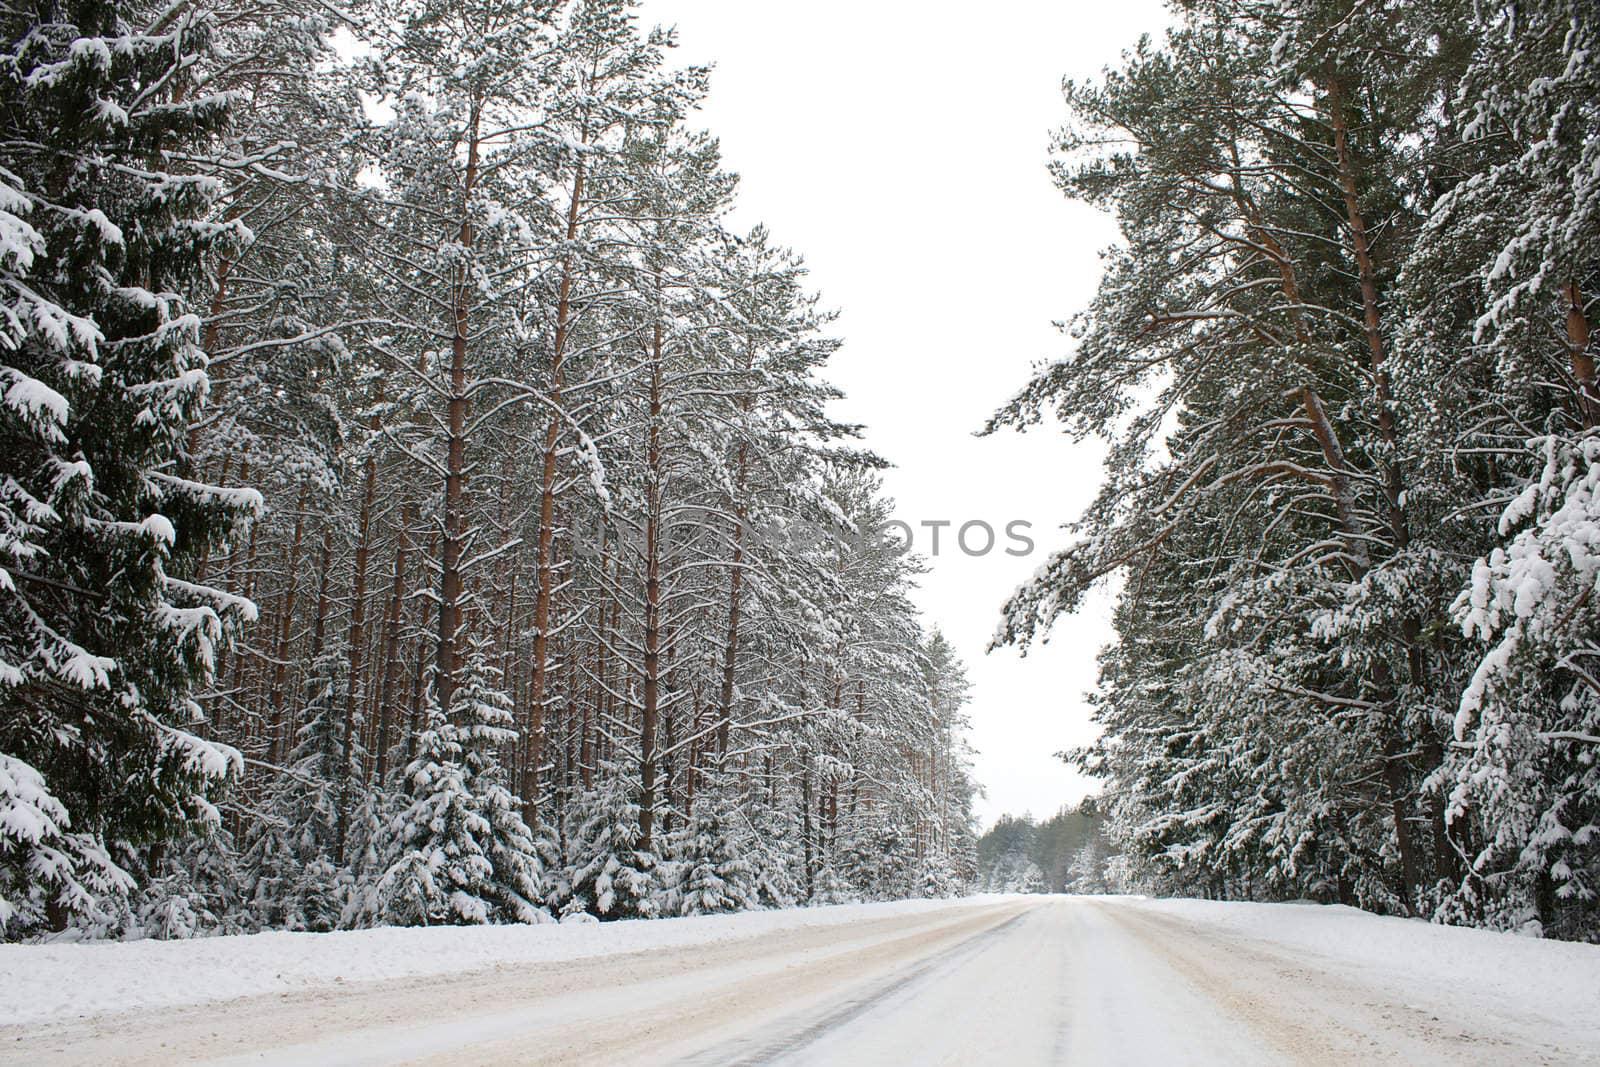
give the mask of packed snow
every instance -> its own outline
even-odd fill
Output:
[[[100,1012],[169,1008],[235,998],[389,979],[436,977],[485,968],[555,963],[589,957],[709,945],[788,930],[836,926],[869,919],[972,906],[1004,898],[979,896],[952,900],[913,900],[669,919],[527,925],[408,928],[395,927],[328,933],[274,932],[187,940],[0,945],[0,1026],[68,1018]]]
[[[809,1064],[938,1062],[1263,1064],[1592,1062],[1600,1058],[1600,1019],[1593,1010],[1600,983],[1600,948],[1372,915],[1347,907],[1033,894],[854,905],[683,919],[557,925],[373,930],[319,935],[275,933],[169,942],[16,945],[0,948],[0,1046],[32,1063],[171,1063],[175,1054],[203,1062],[389,1064],[401,1062],[720,1063],[750,1060]]]

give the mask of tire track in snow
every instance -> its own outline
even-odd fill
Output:
[[[788,989],[795,998],[826,995],[946,942],[1016,913],[1017,903],[948,908],[826,926],[802,927],[698,945],[528,965],[511,964],[437,977],[387,980],[205,1003],[186,1008],[109,1014],[45,1024],[0,1029],[0,1062],[30,1065],[163,1065],[179,1063],[272,1063],[306,1067],[311,1064],[502,1063],[663,1062],[655,1050],[687,1035],[749,1021],[740,1012],[759,1022],[793,1008],[795,1001],[775,1000],[774,990]]]
[[[1420,1005],[1415,994],[1397,1001],[1357,975],[1342,974],[1336,962],[1246,939],[1124,903],[1088,903],[1213,1000],[1224,1014],[1242,1023],[1283,1056],[1283,1062],[1319,1067],[1341,1067],[1352,1063],[1459,1064],[1573,1064],[1594,1062],[1593,1052],[1517,1042],[1492,1029],[1493,1020],[1453,1018],[1447,1009]]]
[[[851,995],[819,1016],[797,1017],[779,1021],[772,1029],[784,1031],[775,1037],[754,1037],[737,1040],[679,1061],[684,1067],[762,1067],[804,1050],[813,1043],[855,1020],[886,1005],[892,1000],[913,995],[917,986],[953,970],[965,959],[985,949],[993,939],[1003,936],[1026,917],[1026,913],[1019,913],[996,925],[983,929],[963,940],[899,971],[866,989]]]

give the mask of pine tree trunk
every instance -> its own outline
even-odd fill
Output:
[[[377,725],[374,746],[376,750],[376,779],[380,784],[387,781],[389,752],[392,744],[390,735],[396,688],[401,660],[400,650],[410,525],[415,521],[415,505],[408,501],[402,506],[400,524],[396,534],[392,585],[387,608],[384,641],[384,657],[377,712]]]
[[[744,494],[747,478],[748,456],[748,441],[741,440],[738,451],[737,470],[734,489],[737,495],[734,505],[735,521],[729,583],[728,620],[719,703],[720,714],[717,733],[717,748],[719,760],[726,756],[731,733],[733,699],[738,647],[744,553],[744,530],[748,513]],[[747,417],[751,409],[751,399],[747,396],[742,399],[743,411]],[[754,362],[752,353],[746,357],[744,370],[748,373]]]
[[[1582,289],[1575,278],[1567,283],[1564,293],[1567,304],[1566,320],[1570,365],[1579,387],[1579,403],[1584,429],[1592,429],[1600,424],[1600,395],[1596,386],[1596,362],[1591,347],[1591,331],[1585,308]]]
[[[450,391],[447,409],[447,442],[440,566],[437,654],[435,691],[439,705],[448,715],[460,665],[462,576],[461,565],[466,532],[464,514],[464,481],[466,466],[467,370],[470,300],[475,280],[461,267],[453,280],[452,305],[453,331],[449,377]],[[474,236],[470,214],[472,197],[478,180],[480,105],[475,99],[470,119],[463,191],[462,219],[457,240],[466,254],[473,248]]]
[[[553,543],[558,457],[562,426],[560,410],[551,412],[544,436],[540,488],[539,525],[536,574],[538,583],[535,603],[532,678],[529,711],[532,721],[542,725],[548,678],[548,638],[554,582]],[[577,266],[570,251],[564,258],[557,297],[555,334],[553,338],[550,401],[559,407],[563,400],[566,349],[572,327],[572,287]],[[586,157],[580,153],[575,163],[573,186],[566,218],[566,240],[570,246],[577,238],[584,191]],[[532,804],[535,793],[533,778],[537,773],[537,760],[527,760],[524,765],[522,792],[526,804]],[[529,736],[537,729],[530,724]],[[587,144],[586,128],[582,143]]]
[[[606,723],[615,726],[618,716],[618,701],[617,688],[621,683],[621,679],[625,666],[620,656],[609,656],[609,667],[611,675],[611,683],[606,696]],[[614,750],[615,746],[614,737],[608,729],[607,733],[597,738],[597,743],[603,752],[602,759],[612,759],[615,755]],[[620,633],[622,608],[620,599],[614,597],[612,601],[610,630],[613,635]],[[616,568],[620,573],[620,558]]]
[[[1279,283],[1286,300],[1286,311],[1298,342],[1306,354],[1301,358],[1308,375],[1298,391],[1301,405],[1328,470],[1328,489],[1334,501],[1337,518],[1347,551],[1358,571],[1364,573],[1370,565],[1370,555],[1363,536],[1362,525],[1356,517],[1354,486],[1344,451],[1313,380],[1314,371],[1309,358],[1313,339],[1302,310],[1304,302],[1297,275],[1286,251],[1261,220],[1259,212],[1235,180],[1233,198],[1256,243],[1268,252],[1279,274]]]
[[[414,632],[418,635],[414,671],[412,677],[412,691],[410,699],[410,714],[405,747],[405,763],[409,763],[416,753],[416,743],[425,721],[424,710],[427,680],[430,674],[427,655],[421,635],[422,625],[420,621]],[[439,537],[438,530],[430,532],[423,559],[434,557],[438,545]]]
[[[516,592],[517,552],[515,547],[497,553],[494,564],[494,576],[489,589],[490,602],[487,615],[488,639],[499,644],[500,667],[504,678],[515,677],[505,671],[511,630],[509,622],[513,612]],[[516,453],[508,447],[502,457],[499,482],[496,493],[495,539],[502,544],[509,540],[510,522],[511,487],[515,473]]]
[[[673,811],[677,806],[680,777],[676,771],[676,759],[670,754],[659,759],[663,814],[661,822],[661,833],[670,836],[673,826]],[[666,752],[671,753],[676,743],[677,737],[675,709],[670,709],[661,715],[661,730],[663,745]],[[669,666],[666,689],[670,693],[676,691],[673,672]],[[669,662],[673,657],[674,648],[669,638],[667,643]]]
[[[579,755],[581,783],[585,790],[593,789],[596,755],[595,732],[605,713],[606,689],[608,682],[607,643],[610,638],[607,622],[607,607],[602,599],[596,608],[597,618],[595,649],[594,683],[591,706],[585,706]],[[602,538],[599,589],[604,591],[609,565],[609,545],[604,534]]]
[[[641,796],[640,836],[642,849],[648,851],[651,845],[656,797],[656,746],[660,693],[660,626],[661,622],[660,535],[662,500],[662,454],[660,436],[661,404],[661,362],[663,346],[663,329],[658,321],[653,330],[653,355],[650,380],[650,418],[647,436],[646,562],[643,701],[640,762]]]
[[[309,661],[313,661],[322,655],[325,648],[327,621],[331,606],[331,586],[333,539],[333,523],[324,521],[322,541],[319,554],[317,596],[313,617],[313,625]]]
[[[1363,305],[1363,325],[1369,352],[1369,366],[1376,394],[1378,427],[1385,454],[1383,461],[1383,486],[1390,531],[1396,551],[1404,551],[1409,546],[1409,531],[1404,509],[1404,485],[1399,459],[1399,445],[1381,323],[1377,282],[1371,258],[1366,220],[1360,208],[1354,158],[1349,144],[1348,125],[1341,79],[1330,61],[1324,75],[1340,182]],[[1397,851],[1401,857],[1407,897],[1421,884],[1420,862],[1408,820],[1409,798],[1409,762],[1400,753],[1401,745],[1392,741],[1385,755],[1385,779],[1391,794]],[[1412,686],[1422,686],[1424,669],[1418,636],[1422,627],[1415,618],[1407,618],[1401,626]],[[1391,679],[1386,691],[1395,692]],[[1393,723],[1391,729],[1398,732],[1400,723]]]
[[[1403,485],[1393,401],[1381,325],[1377,282],[1371,258],[1366,221],[1360,209],[1354,159],[1349,144],[1347,119],[1341,80],[1330,63],[1325,74],[1340,180],[1364,310],[1364,328],[1369,350],[1370,369],[1376,393],[1378,426],[1386,454],[1384,460],[1384,488],[1392,536],[1397,550],[1404,550],[1410,542],[1403,506]]]
[[[345,699],[345,717],[347,722],[355,722],[358,703],[358,692],[362,691],[366,633],[365,620],[371,532],[371,515],[375,497],[377,461],[371,442],[381,428],[379,416],[375,410],[369,420],[369,453],[364,464],[362,488],[357,523],[357,536],[352,581],[351,608],[347,636],[347,673]]]
[[[805,896],[808,902],[815,899],[815,862],[812,819],[812,788],[809,756],[803,756],[801,770],[801,794],[802,836]]]
[[[295,682],[304,694],[304,699],[291,710],[286,735],[286,751],[292,751],[295,739],[302,724],[301,717],[315,695],[310,688],[318,681],[307,668],[321,656],[325,648],[327,621],[330,610],[333,536],[332,522],[324,522],[317,577],[317,596],[313,612],[310,648],[308,654],[299,661],[299,675]]]
[[[693,808],[700,774],[702,754],[706,747],[700,737],[702,726],[702,711],[701,692],[698,683],[691,690],[692,714],[690,725],[690,742],[688,751],[684,791],[684,811],[691,824],[694,816]]]
[[[746,515],[742,499],[736,508],[728,594],[728,622],[723,652],[723,665],[719,697],[719,715],[716,740],[719,760],[726,757],[731,731],[738,648],[744,554],[743,538]],[[741,444],[739,454],[740,490],[742,486],[745,463],[745,445]]]
[[[280,607],[272,670],[272,684],[270,695],[271,720],[267,725],[270,739],[269,748],[269,762],[276,764],[280,762],[280,748],[279,727],[283,720],[283,709],[289,662],[289,654],[298,589],[297,583],[300,551],[303,539],[305,512],[309,497],[309,483],[304,483],[299,495],[292,538],[286,553],[285,570],[285,585]]]

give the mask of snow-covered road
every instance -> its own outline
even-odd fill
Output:
[[[698,920],[514,932],[542,948],[497,954],[488,940],[478,970],[418,962],[403,976],[374,981],[302,980],[317,953],[381,943],[447,949],[478,931],[384,931],[381,939],[233,939],[237,960],[275,958],[249,995],[220,1001],[203,986],[206,968],[230,956],[227,940],[174,945],[0,947],[0,1005],[13,990],[25,1022],[0,1028],[0,1061],[21,1063],[460,1064],[606,1063],[981,1064],[1600,1063],[1600,949],[1382,919],[1343,908],[1049,897],[859,907]],[[129,1002],[167,1007],[77,1015],[129,962],[143,968],[144,989],[124,992]],[[47,985],[94,959],[50,1004],[28,1002],[28,971]]]

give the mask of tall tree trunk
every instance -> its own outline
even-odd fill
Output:
[[[647,435],[646,533],[645,538],[646,568],[643,701],[640,762],[641,794],[640,835],[642,849],[648,851],[651,845],[656,797],[656,735],[658,723],[660,692],[660,626],[661,622],[660,533],[662,502],[662,455],[660,435],[661,404],[661,363],[663,344],[663,328],[658,320],[653,331],[650,383],[650,417]]]
[[[490,603],[487,615],[488,639],[497,649],[503,679],[515,677],[506,671],[511,631],[510,621],[514,614],[517,570],[517,549],[513,547],[495,553],[494,574],[489,591]],[[496,492],[495,539],[502,546],[510,540],[512,485],[516,470],[517,451],[508,447],[502,457],[499,482]]]
[[[401,659],[401,638],[410,527],[415,520],[415,504],[408,500],[402,505],[400,523],[396,535],[392,583],[387,609],[384,640],[384,658],[377,711],[377,726],[375,738],[377,782],[387,781],[389,752],[392,745],[390,733]]]
[[[738,648],[744,554],[744,530],[747,518],[747,506],[744,494],[748,470],[748,440],[741,440],[738,448],[735,486],[733,548],[730,566],[728,608],[728,623],[724,648],[724,658],[719,701],[719,716],[717,734],[717,748],[719,761],[726,756],[731,732],[733,699]],[[747,351],[743,370],[748,374],[754,363],[754,351]],[[747,393],[740,402],[747,419],[753,406]]]
[[[416,743],[424,723],[424,707],[426,695],[426,683],[430,673],[427,654],[420,636],[422,625],[420,621],[417,627],[418,639],[415,667],[412,678],[412,691],[410,701],[410,717],[404,750],[406,764],[416,755]],[[430,532],[423,559],[433,557],[438,547],[439,535],[436,529]]]
[[[332,522],[324,522],[322,542],[320,548],[318,569],[317,598],[314,611],[309,660],[313,661],[322,655],[326,642],[327,621],[331,608],[331,589],[333,538],[334,530]]]
[[[1403,552],[1409,545],[1409,530],[1404,508],[1404,488],[1393,399],[1382,330],[1377,279],[1372,262],[1366,220],[1360,206],[1356,167],[1350,143],[1342,80],[1330,60],[1324,75],[1341,188],[1363,304],[1363,324],[1369,352],[1369,365],[1376,395],[1378,427],[1384,450],[1383,488],[1390,531],[1396,552]],[[1421,886],[1421,859],[1408,821],[1411,802],[1410,758],[1402,753],[1413,747],[1400,741],[1403,724],[1397,720],[1389,725],[1392,737],[1385,751],[1385,779],[1391,795],[1397,850],[1400,854],[1407,898]],[[1425,683],[1420,620],[1412,617],[1401,620],[1401,634],[1412,687],[1421,687]],[[1441,800],[1438,818],[1443,819]]]
[[[812,901],[815,896],[815,862],[812,814],[812,787],[809,756],[802,756],[801,773],[801,803],[804,888],[807,902]]]
[[[317,694],[310,688],[318,682],[313,672],[305,668],[320,658],[325,648],[328,617],[331,609],[333,526],[332,522],[324,522],[318,565],[317,594],[313,615],[309,653],[302,662],[302,678],[305,700],[291,711],[286,737],[287,751],[292,751],[294,740],[302,724],[301,715]],[[329,714],[334,712],[330,695]]]
[[[1356,511],[1354,485],[1344,450],[1314,381],[1315,371],[1310,358],[1313,340],[1303,312],[1304,300],[1294,265],[1281,243],[1265,224],[1256,206],[1245,191],[1236,172],[1233,185],[1233,198],[1256,244],[1267,251],[1279,274],[1279,284],[1286,301],[1286,314],[1303,353],[1301,360],[1307,374],[1298,391],[1301,405],[1328,470],[1328,488],[1334,502],[1337,518],[1346,547],[1356,569],[1363,574],[1370,566],[1370,555]],[[1234,160],[1235,168],[1242,167],[1235,147]]]
[[[684,811],[688,819],[692,824],[694,813],[693,808],[701,771],[701,762],[702,754],[706,747],[700,736],[703,726],[701,692],[698,682],[691,690],[692,712],[690,723],[690,741],[688,749],[684,791],[685,800]]]
[[[1567,304],[1566,320],[1570,365],[1580,391],[1580,408],[1584,429],[1592,429],[1600,424],[1600,395],[1596,386],[1596,362],[1591,347],[1591,333],[1581,286],[1574,278],[1565,287],[1564,293]]]
[[[537,560],[537,591],[535,600],[532,681],[529,708],[530,718],[542,725],[547,687],[551,602],[555,580],[553,556],[556,490],[562,422],[559,406],[563,401],[566,350],[573,324],[572,307],[573,276],[578,266],[570,250],[564,257],[557,296],[556,327],[553,340],[550,400],[559,409],[551,412],[545,431],[542,453]],[[573,186],[568,206],[565,233],[569,247],[577,239],[584,192],[586,157],[580,153],[575,163]],[[532,776],[537,774],[536,760],[525,761],[522,791],[526,804],[532,804],[535,791]],[[587,144],[586,126],[581,142]],[[535,733],[530,723],[529,736]]]
[[[1409,544],[1409,534],[1403,508],[1403,486],[1393,400],[1381,324],[1377,281],[1371,258],[1367,224],[1360,207],[1354,158],[1349,144],[1348,125],[1341,78],[1330,63],[1325,73],[1330,117],[1333,128],[1340,181],[1363,304],[1365,334],[1369,351],[1369,364],[1376,394],[1378,426],[1386,454],[1384,460],[1384,488],[1390,526],[1396,549],[1403,551]]]
[[[592,707],[585,707],[579,756],[581,781],[584,789],[592,789],[597,755],[596,731],[605,714],[609,670],[606,645],[611,638],[611,632],[607,625],[607,607],[603,598],[609,568],[610,550],[607,537],[602,534],[599,592],[600,601],[596,607],[597,617],[594,676]]]
[[[447,409],[447,443],[440,564],[437,656],[435,689],[440,708],[448,715],[461,662],[461,600],[463,591],[462,556],[466,534],[464,517],[465,435],[469,401],[467,374],[471,297],[476,281],[465,266],[460,266],[452,280],[452,307],[453,331],[449,377],[450,391]],[[461,223],[457,239],[465,255],[474,247],[474,235],[470,217],[471,201],[478,180],[480,103],[474,99],[470,116]]]
[[[746,516],[745,504],[742,497],[735,508],[735,521],[730,569],[728,603],[728,622],[723,652],[723,663],[719,699],[719,715],[716,738],[719,761],[726,756],[730,740],[739,638],[742,581],[744,565],[744,550],[743,539]],[[743,489],[747,446],[742,442],[739,449],[738,488]]]
[[[375,409],[369,419],[369,452],[364,464],[362,489],[357,524],[357,536],[352,580],[351,607],[347,636],[347,673],[345,699],[345,715],[347,722],[355,723],[358,704],[358,693],[362,691],[366,633],[365,620],[371,533],[371,516],[375,498],[377,459],[373,443],[381,427],[380,415]],[[381,401],[381,392],[375,400]]]
[[[270,696],[271,721],[267,726],[270,738],[269,751],[269,762],[276,764],[280,761],[279,726],[282,720],[294,615],[298,591],[299,556],[303,540],[305,513],[309,497],[309,483],[304,483],[299,494],[292,537],[286,552],[284,579],[285,585],[280,607],[272,668],[272,684]]]

